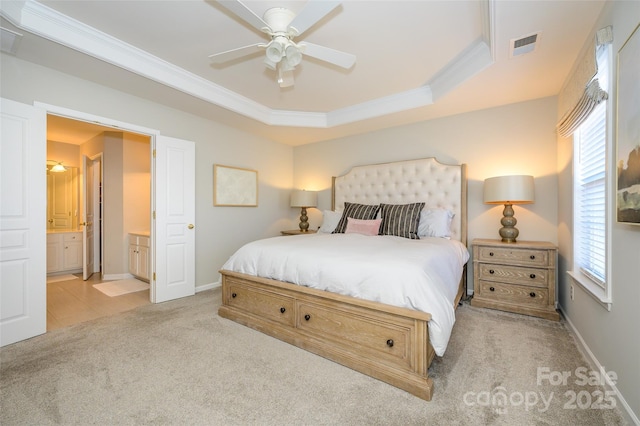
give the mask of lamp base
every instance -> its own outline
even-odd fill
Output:
[[[515,243],[517,238],[519,234],[519,230],[514,226],[518,223],[514,216],[514,212],[512,204],[505,204],[503,212],[503,217],[501,220],[501,224],[504,226],[499,230],[499,234],[502,238],[502,242],[509,243]]]
[[[302,207],[301,210],[300,220],[299,227],[301,232],[308,232],[309,225],[306,207]]]

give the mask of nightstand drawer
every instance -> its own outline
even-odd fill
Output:
[[[548,271],[544,269],[528,268],[516,266],[512,266],[489,264],[478,264],[478,279],[525,285],[544,288],[548,288]]]
[[[549,265],[548,250],[524,249],[479,246],[478,260],[485,262],[504,262],[513,263],[530,266],[545,266]]]
[[[523,305],[527,305],[544,306],[548,305],[548,290],[535,287],[505,284],[492,282],[480,281],[477,289],[479,298]]]

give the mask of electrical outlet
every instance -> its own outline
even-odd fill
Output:
[[[574,298],[574,286],[572,283],[570,286],[570,298],[573,302]]]

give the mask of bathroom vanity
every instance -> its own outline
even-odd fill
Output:
[[[83,250],[82,231],[60,230],[47,230],[47,273],[75,273],[82,272],[82,262]]]
[[[133,233],[129,233],[129,247],[128,251],[129,255],[129,273],[136,277],[146,281],[150,281],[150,259],[149,255],[150,245],[150,236],[149,232],[137,232]]]

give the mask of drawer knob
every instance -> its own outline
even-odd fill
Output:
[[[530,274],[530,278],[533,279],[537,278],[536,277],[536,275],[534,274]]]
[[[490,274],[494,274],[496,272],[492,269],[490,269],[489,272]]]
[[[536,298],[536,294],[535,292],[531,292],[530,294],[529,292],[530,297],[534,298],[535,296]]]
[[[231,297],[232,295],[232,298],[236,298],[237,296],[237,294],[236,293],[232,293]]]
[[[286,311],[285,307],[281,307],[280,310],[281,313],[285,313]]]
[[[495,291],[495,288],[494,287],[490,287],[489,289],[491,292]]]
[[[490,251],[489,256],[494,256],[494,254],[495,253],[491,252]]]
[[[309,321],[311,317],[310,316],[309,314],[305,314],[304,317],[305,320],[308,321]]]
[[[386,342],[387,346],[389,347],[393,347],[394,345],[394,341],[392,339],[388,339]]]
[[[535,259],[535,255],[530,255],[530,259],[533,260]]]

